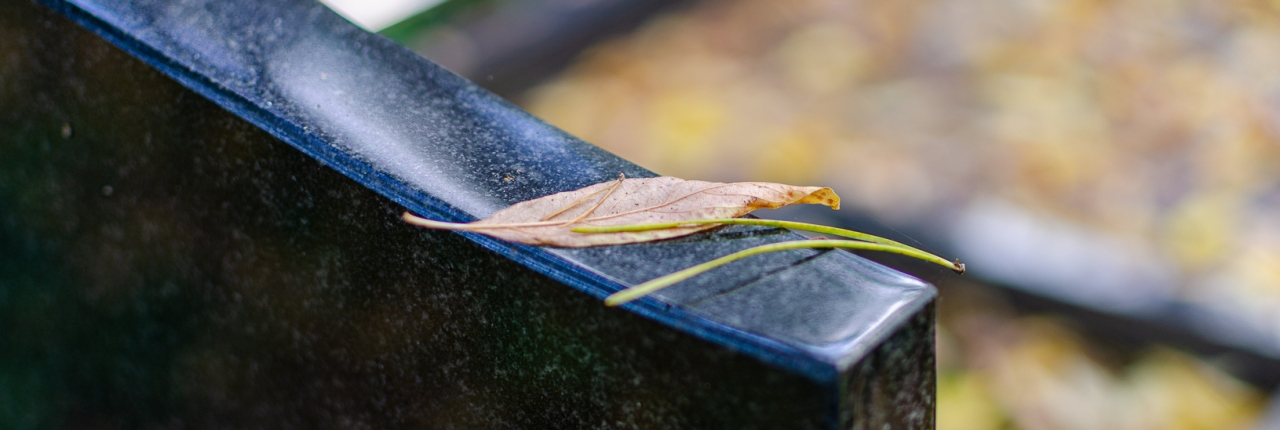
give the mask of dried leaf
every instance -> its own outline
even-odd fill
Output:
[[[718,218],[739,217],[760,208],[776,208],[792,204],[821,204],[839,209],[839,197],[828,187],[801,187],[763,182],[721,183],[687,180],[671,177],[624,179],[592,185],[578,190],[555,194],[514,204],[485,219],[468,224],[448,223],[428,220],[405,213],[406,222],[429,228],[472,231],[509,241],[527,244],[566,247],[581,247],[635,243],[674,238],[717,227],[714,223],[659,230],[589,234],[572,232],[572,228],[586,226],[608,226]]]

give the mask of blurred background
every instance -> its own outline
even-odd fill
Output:
[[[329,0],[330,6],[371,31],[378,31],[576,135],[663,175],[718,181],[771,181],[832,187],[844,197],[844,210],[789,209],[760,215],[849,227],[894,238],[969,264],[971,276],[871,253],[866,255],[939,285],[939,429],[1225,429],[1280,428],[1280,408],[1273,395],[1280,383],[1280,1],[1254,0],[525,0]]]

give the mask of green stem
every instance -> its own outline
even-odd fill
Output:
[[[704,219],[670,222],[607,226],[584,226],[571,229],[571,231],[581,233],[606,233],[643,231],[676,228],[689,225],[708,224],[723,224],[763,226],[785,228],[826,234],[879,244],[894,246],[912,252],[911,256],[946,267],[960,273],[964,272],[963,266],[905,244],[881,237],[860,232],[815,224],[787,221],[763,219],[735,218],[726,218],[722,219]]]
[[[787,250],[813,248],[838,248],[872,250],[900,254],[922,259],[938,258],[925,252],[891,244],[841,240],[799,240],[762,245],[744,250],[636,285],[608,296],[605,300],[606,306],[617,306],[637,299],[661,289],[728,263],[747,257],[759,254]],[[958,273],[964,271],[963,264],[956,263]]]

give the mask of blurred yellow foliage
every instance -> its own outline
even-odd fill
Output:
[[[900,0],[838,1],[706,0],[660,17],[631,35],[595,47],[555,80],[528,94],[526,107],[588,140],[661,173],[725,181],[758,180],[832,184],[850,205],[892,222],[954,211],[980,199],[997,199],[1153,250],[1175,274],[1182,300],[1213,303],[1217,309],[1246,310],[1267,325],[1280,309],[1280,124],[1280,4],[1275,0]],[[941,428],[1118,429],[1240,428],[1256,414],[1260,396],[1180,354],[1158,350],[1118,370],[1091,357],[1081,342],[1054,323],[1021,319],[1003,323],[996,339],[958,335],[969,352],[963,366],[944,371],[939,385]]]
[[[1280,223],[1280,206],[1252,204],[1280,190],[1280,20],[1271,3],[1246,0],[1065,0],[981,0],[833,1],[707,0],[657,18],[632,34],[592,48],[559,77],[526,95],[526,107],[585,139],[664,174],[728,181],[759,180],[831,184],[850,196],[846,203],[886,219],[919,219],[982,199],[1001,199],[1155,251],[1150,255],[1165,255],[1191,300],[1212,300],[1213,295],[1189,293],[1210,283],[1202,276],[1232,269],[1224,257]]]
[[[1078,430],[1097,429],[1137,430],[1248,429],[1264,407],[1264,398],[1257,391],[1182,353],[1157,347],[1122,365],[1104,364],[1074,332],[1052,320],[1037,318],[1000,319],[976,313],[957,321],[969,369],[956,369],[953,363],[940,363],[938,429],[998,429],[1009,428]],[[976,328],[964,319],[984,320]],[[970,309],[965,312],[985,312],[980,309]]]

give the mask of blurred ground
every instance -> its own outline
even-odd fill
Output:
[[[656,17],[633,33],[594,45],[557,77],[518,98],[530,111],[585,139],[662,174],[712,180],[761,180],[833,186],[850,207],[900,226],[954,219],[957,252],[991,250],[988,257],[973,255],[991,267],[1014,260],[1017,270],[993,273],[1004,281],[1063,286],[1081,297],[1129,309],[1141,306],[1145,297],[1163,295],[1244,318],[1248,325],[1273,332],[1280,323],[1280,46],[1279,4],[1264,1],[1154,0],[708,1]],[[1264,396],[1194,357],[1163,347],[1118,360],[1053,317],[1016,316],[996,300],[947,297],[942,298],[939,428],[1128,429],[1247,428],[1262,408]],[[1027,271],[1037,253],[1055,254],[1061,270]]]

